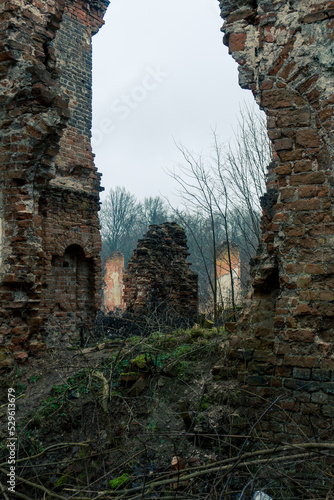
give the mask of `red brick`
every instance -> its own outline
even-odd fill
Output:
[[[305,314],[309,314],[311,312],[311,308],[306,304],[299,304],[297,307],[297,314],[300,315]]]
[[[288,151],[281,151],[279,152],[279,156],[282,162],[286,162],[298,160],[302,159],[304,150],[300,149],[294,149],[296,150]]]
[[[334,291],[320,291],[320,300],[327,301],[327,302],[332,301],[334,301]]]
[[[303,248],[315,248],[318,246],[318,242],[317,239],[308,237],[307,238],[303,238],[299,239],[299,245]]]
[[[295,194],[296,190],[295,188],[290,188],[290,187],[288,188],[284,188],[280,190],[280,197],[282,201],[285,200],[293,198]]]
[[[327,18],[327,14],[324,10],[323,12],[317,12],[308,14],[303,18],[303,22],[308,24],[313,23],[320,21],[321,21]]]
[[[268,135],[269,139],[274,140],[274,139],[278,139],[282,137],[282,133],[280,129],[272,129],[268,130]]]
[[[312,162],[309,160],[304,160],[306,161],[301,161],[295,162],[294,167],[294,171],[295,175],[297,173],[308,172],[312,170]]]
[[[298,90],[301,94],[305,92],[315,83],[316,83],[319,78],[319,75],[314,75],[303,81],[303,83],[298,86]]]
[[[284,364],[287,366],[292,366],[310,368],[316,367],[320,365],[320,360],[316,357],[306,356],[286,355],[284,359]]]
[[[295,186],[300,185],[319,184],[323,184],[325,179],[325,174],[322,172],[312,172],[308,173],[295,175],[290,176],[290,184]]]
[[[311,198],[317,196],[318,189],[317,186],[303,186],[305,187],[300,187],[298,190],[298,196],[301,198]]]
[[[319,210],[321,205],[321,201],[317,198],[312,198],[305,202],[305,200],[301,200],[290,202],[286,205],[289,210],[296,211],[302,211]]]
[[[313,219],[315,224],[324,223],[328,223],[333,222],[334,219],[332,213],[330,212],[320,212],[315,214]]]
[[[274,215],[273,222],[288,221],[289,219],[289,214],[283,213],[277,213]]]
[[[243,51],[245,47],[246,38],[246,34],[244,33],[232,33],[229,38],[229,50],[230,52]]]
[[[323,264],[307,263],[305,266],[305,272],[311,274],[324,274],[324,266]]]
[[[299,127],[306,126],[310,125],[311,117],[311,112],[307,109],[303,108],[298,110],[294,109],[285,110],[280,113],[277,119],[277,126],[281,128],[290,127]]]
[[[283,89],[281,90],[266,90],[262,92],[261,106],[273,109],[286,108],[290,106],[292,96],[287,90]]]
[[[264,90],[268,90],[272,89],[273,85],[273,81],[271,80],[266,80],[268,81],[263,81],[261,84],[261,89]]]
[[[333,108],[331,107],[332,108],[327,108],[319,112],[319,117],[321,121],[325,121],[327,120],[333,116]]]
[[[275,173],[279,175],[287,175],[291,174],[292,169],[290,164],[282,164],[284,165],[280,165],[274,169]],[[291,139],[284,139],[280,142],[283,143],[283,141],[291,141]],[[279,141],[275,141],[275,146],[276,148],[276,143]]]
[[[278,74],[280,77],[280,78],[287,80],[289,76],[293,70],[295,68],[296,64],[294,61],[290,61],[282,67],[282,68]]]
[[[320,108],[319,100],[320,96],[320,92],[315,88],[310,92],[306,94],[306,96],[308,100],[313,106],[313,108],[318,109]]]
[[[309,129],[301,129],[296,131],[296,143],[299,145],[309,148],[315,148],[320,147],[321,143],[317,130]]]
[[[280,367],[276,367],[276,375],[284,378],[288,377],[288,378],[292,376],[292,369],[291,367],[281,366]]]

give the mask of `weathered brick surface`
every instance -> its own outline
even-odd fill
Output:
[[[90,37],[101,25],[107,1],[76,1],[52,0],[47,2],[19,0],[4,3],[0,18],[1,40],[0,48],[1,122],[0,175],[1,179],[0,218],[0,342],[16,352],[33,344],[35,350],[48,340],[53,341],[56,330],[66,341],[75,338],[82,325],[89,326],[100,303],[99,253],[100,249],[99,225],[97,215],[99,204],[99,177],[94,166],[89,142],[91,119],[91,56]]]
[[[139,315],[146,314],[158,314],[165,311],[196,321],[198,313],[198,275],[191,270],[187,261],[188,251],[186,237],[183,228],[174,223],[165,223],[158,225],[151,225],[144,238],[139,241],[126,270],[124,277],[124,299],[127,312]]]
[[[230,260],[229,258],[227,245],[223,242],[218,246],[216,263],[217,281],[219,301],[224,304],[225,307],[230,307],[232,303],[232,291],[231,280],[230,263],[232,268],[233,281],[234,299],[235,303],[240,304],[242,297],[243,287],[245,284],[248,277],[248,266],[245,258],[242,259],[242,254],[237,244],[230,244]]]
[[[113,252],[106,260],[104,266],[103,289],[103,306],[104,312],[116,311],[117,309],[121,310],[125,310],[125,304],[123,292],[124,288],[123,278],[124,270],[124,255],[120,252]]]
[[[248,296],[239,328],[239,335],[233,340],[233,349],[248,352],[250,361],[239,357],[239,379],[248,394],[253,393],[252,399],[246,398],[246,413],[255,418],[262,414],[261,425],[265,436],[280,440],[299,439],[302,430],[308,438],[318,432],[318,438],[328,439],[332,417],[334,361],[333,357],[334,311],[332,290],[334,282],[333,163],[333,107],[334,103],[332,66],[333,32],[333,2],[312,0],[286,2],[282,0],[271,1],[223,0],[220,4],[224,20],[224,41],[239,65],[239,81],[241,86],[252,91],[257,102],[267,115],[269,136],[273,143],[274,160],[269,167],[267,193],[263,199],[262,240],[253,269],[253,286]],[[262,352],[261,363],[255,355]]]

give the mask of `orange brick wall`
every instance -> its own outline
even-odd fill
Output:
[[[218,256],[216,262],[217,274],[218,296],[219,301],[226,307],[232,306],[232,293],[229,258],[226,245],[222,245],[218,250]],[[241,278],[241,264],[239,247],[231,243],[230,248],[230,256],[233,279],[235,303],[239,303],[242,297]]]
[[[124,266],[124,255],[120,252],[115,252],[105,261],[104,270],[103,303],[103,308],[106,313],[118,310],[125,310],[125,306],[126,306],[123,295],[124,286],[123,282]]]

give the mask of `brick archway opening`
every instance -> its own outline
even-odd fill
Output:
[[[91,320],[95,313],[94,304],[94,264],[92,258],[87,258],[83,249],[80,245],[72,244],[66,248],[63,255],[53,255],[49,272],[47,278],[47,286],[44,303],[49,312],[48,317],[48,325],[47,330],[54,336],[60,335],[64,341],[74,341],[78,340],[77,335],[78,330],[82,333],[86,326]]]

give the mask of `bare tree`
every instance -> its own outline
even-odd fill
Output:
[[[264,119],[252,108],[244,106],[242,110],[238,129],[232,141],[226,146],[220,144],[216,132],[212,132],[213,142],[210,154],[204,155],[197,155],[183,146],[177,145],[184,161],[168,172],[176,181],[179,186],[179,194],[182,200],[183,209],[183,220],[187,220],[186,213],[202,217],[209,222],[210,244],[212,251],[212,261],[204,263],[212,293],[212,298],[215,312],[217,308],[218,297],[217,276],[217,249],[222,233],[227,252],[227,263],[230,275],[231,303],[234,314],[236,305],[234,283],[234,275],[231,249],[237,244],[241,252],[248,260],[254,255],[260,241],[260,217],[261,213],[260,198],[265,189],[266,168],[271,159],[270,143],[266,131]],[[198,248],[202,243],[190,226],[186,224],[192,235],[197,237]],[[200,251],[203,260],[207,259],[207,253],[202,246]]]
[[[164,201],[161,197],[158,196],[154,197],[149,197],[145,198],[141,204],[141,221],[145,226],[145,231],[149,225],[155,224],[159,224],[165,222],[168,218],[168,209]]]
[[[266,175],[267,169],[272,157],[272,153],[269,139],[267,133],[265,118],[255,110],[254,106],[250,107],[244,104],[240,112],[240,118],[237,129],[232,140],[228,144],[227,148],[220,144],[215,133],[213,133],[215,154],[217,158],[217,150],[222,161],[213,161],[216,178],[223,186],[227,186],[231,210],[234,214],[234,223],[239,226],[239,233],[243,235],[244,244],[250,257],[257,249],[260,239],[260,226],[259,222],[261,212],[260,199],[265,191]]]
[[[209,235],[210,248],[212,257],[212,262],[208,261],[204,256],[205,252],[202,242],[198,241],[198,236],[194,232],[181,211],[177,211],[178,216],[184,221],[193,238],[202,257],[209,285],[212,293],[214,322],[217,318],[218,302],[217,269],[216,265],[217,257],[217,247],[218,243],[217,236],[217,212],[215,208],[214,179],[212,171],[207,164],[204,157],[191,152],[181,145],[177,146],[183,157],[185,163],[180,163],[172,170],[167,173],[178,183],[179,187],[178,193],[186,213],[189,213],[203,219],[203,221],[207,221],[207,228]]]

